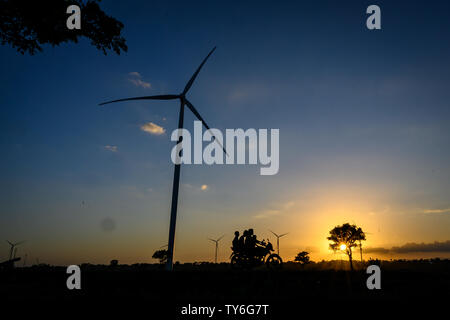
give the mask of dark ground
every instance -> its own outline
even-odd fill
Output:
[[[226,304],[270,304],[268,316],[257,315],[235,316],[215,315],[213,319],[281,319],[283,314],[296,314],[300,316],[306,309],[317,313],[330,312],[344,313],[359,308],[375,313],[395,308],[400,314],[417,308],[433,310],[438,307],[450,304],[450,260],[426,261],[381,262],[381,290],[367,290],[366,280],[369,275],[357,264],[358,270],[352,272],[345,270],[334,270],[329,267],[339,269],[338,262],[331,262],[312,264],[304,268],[289,262],[281,271],[270,271],[264,268],[248,271],[240,271],[230,270],[229,264],[176,265],[173,273],[164,272],[158,265],[141,265],[110,267],[106,266],[83,265],[81,276],[82,290],[67,290],[66,285],[67,274],[65,267],[36,266],[11,270],[0,271],[0,302],[25,304],[38,302],[40,306],[97,304],[107,306],[105,311],[113,311],[116,307],[133,304],[135,308],[144,308],[152,314],[164,312],[168,318],[189,319],[180,315],[181,307],[189,305],[222,307]],[[196,316],[191,319],[203,319],[209,318]]]

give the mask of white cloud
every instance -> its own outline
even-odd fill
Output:
[[[156,135],[160,135],[165,133],[165,129],[162,127],[152,122],[147,122],[149,123],[144,124],[140,127],[142,131],[144,131],[148,133]]]
[[[450,208],[445,208],[447,209],[430,209],[424,210],[424,213],[450,213]]]
[[[151,84],[148,82],[143,81],[140,79],[129,79],[130,83],[131,82],[136,86],[146,88],[151,88]]]
[[[144,88],[151,88],[151,84],[148,82],[142,80],[142,77],[140,73],[136,72],[130,72],[128,74],[130,78],[128,80],[136,86]]]
[[[108,151],[115,152],[119,151],[118,150],[118,147],[113,145],[105,145],[103,148]]]
[[[269,206],[271,208],[263,210],[255,215],[253,215],[253,218],[260,219],[268,218],[284,214],[289,211],[292,211],[295,205],[295,201],[285,201],[287,202],[280,203],[276,203]]]
[[[182,186],[190,190],[196,194],[199,194],[200,192],[204,192],[208,190],[210,190],[210,186],[206,184],[198,185],[194,185],[187,183],[183,183]]]
[[[284,209],[288,209],[292,208],[295,204],[295,203],[294,201],[291,201],[284,203]]]
[[[281,212],[280,210],[272,209],[267,209],[269,210],[265,210],[259,214],[253,216],[253,218],[259,219],[266,218],[273,216],[279,215]]]
[[[368,212],[368,215],[373,217],[374,216],[381,214],[385,214],[389,212],[390,212],[390,207],[391,206],[387,205],[383,208],[385,209],[379,210],[375,210]]]

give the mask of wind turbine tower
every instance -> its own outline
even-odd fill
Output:
[[[215,263],[217,264],[218,247],[218,244],[220,240],[224,237],[224,235],[219,238],[215,240],[215,239],[208,238],[208,240],[209,240],[215,243]]]

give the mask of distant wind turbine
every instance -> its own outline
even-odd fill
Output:
[[[14,259],[15,258],[15,254],[17,251],[17,250],[16,246],[17,246],[25,242],[26,241],[16,242],[18,243],[13,243],[7,240],[6,241],[10,246],[9,260],[12,260],[14,255]],[[14,250],[15,248],[16,250]]]
[[[208,240],[209,240],[215,243],[215,262],[217,265],[217,260],[218,248],[218,244],[220,240],[225,236],[223,234],[221,237],[215,240],[215,239],[208,238]]]
[[[182,129],[184,120],[184,106],[186,105],[191,112],[201,121],[208,131],[209,127],[191,102],[187,100],[186,95],[190,89],[204,64],[217,47],[214,47],[204,59],[187,83],[183,91],[179,94],[155,95],[121,99],[106,102],[99,104],[102,105],[117,102],[137,100],[180,100],[180,108],[178,124],[178,129]],[[166,265],[167,270],[173,270],[173,258],[175,234],[177,210],[179,186],[180,174],[180,164],[175,164],[173,183],[171,207],[168,248],[168,257]],[[181,147],[182,136],[180,134],[177,144]],[[217,141],[221,148],[226,152],[222,145]]]
[[[270,230],[269,231],[276,236],[277,240],[277,253],[279,256],[279,239],[284,236],[288,234],[288,233],[281,234],[279,235],[274,232]]]

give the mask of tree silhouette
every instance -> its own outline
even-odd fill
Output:
[[[115,260],[111,260],[110,263],[110,267],[117,267],[118,265],[118,260],[114,259]]]
[[[360,252],[361,262],[363,262],[362,251],[362,241],[365,240],[366,240],[365,234],[360,227],[357,229],[357,233],[359,233],[356,235],[357,239],[358,242],[359,240],[359,244]]]
[[[168,257],[168,250],[161,249],[163,250],[159,250],[155,251],[152,257],[154,259],[159,259],[161,264],[165,263]]]
[[[366,239],[364,233],[361,228],[354,225],[350,225],[348,222],[340,226],[337,226],[330,231],[330,236],[326,238],[333,242],[329,244],[331,250],[335,251],[340,250],[345,251],[349,258],[350,267],[353,272],[352,255],[352,248],[357,246],[356,241],[361,241]]]
[[[83,37],[90,39],[92,44],[106,55],[108,49],[120,54],[120,50],[127,51],[125,40],[120,34],[124,24],[103,12],[98,4],[99,0],[84,1],[80,0],[55,0],[37,1],[15,0],[0,0],[0,41],[2,45],[9,44],[19,52],[23,54],[27,52],[32,55],[38,51],[42,51],[41,45],[48,44],[55,46],[65,42],[78,42],[78,38]],[[68,5],[78,5],[81,10],[81,30],[69,30],[65,24],[69,16],[66,12]]]
[[[294,261],[298,262],[303,266],[309,263],[310,261],[309,253],[305,251],[302,251],[298,253],[294,260]]]

